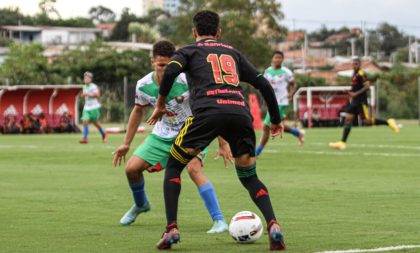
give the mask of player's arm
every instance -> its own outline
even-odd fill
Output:
[[[146,122],[152,125],[156,124],[156,122],[160,120],[164,114],[170,115],[174,113],[172,113],[166,109],[165,103],[168,95],[172,87],[176,77],[181,74],[184,70],[186,62],[185,58],[179,51],[171,60],[166,68],[160,85],[158,98],[156,106],[153,113]]]
[[[297,90],[297,85],[295,80],[294,78],[288,82],[290,89],[288,96],[289,101],[291,99],[292,99]]]
[[[123,159],[125,163],[125,157],[130,148],[130,146],[134,138],[138,128],[142,120],[144,115],[143,108],[147,106],[135,105],[130,115],[127,126],[127,130],[124,139],[123,144],[120,145],[113,153],[114,157],[113,162],[114,166],[121,165]]]

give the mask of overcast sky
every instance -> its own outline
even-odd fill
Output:
[[[406,33],[412,34],[420,37],[420,0],[322,0],[318,1],[310,0],[279,0],[282,5],[282,9],[285,15],[285,19],[281,22],[290,29],[294,28],[312,30],[317,29],[323,24],[330,28],[336,28],[344,26],[355,27],[360,27],[362,21],[366,21],[367,28],[375,28],[378,23],[386,21],[397,26]],[[141,4],[143,0],[57,0],[56,6],[62,17],[67,18],[73,16],[88,16],[88,10],[93,6],[102,5],[112,9],[118,16],[124,7],[129,7],[133,13],[142,14]],[[18,6],[24,14],[35,14],[38,10],[38,0],[0,0],[0,7],[13,6]]]

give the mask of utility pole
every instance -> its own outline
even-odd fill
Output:
[[[410,65],[413,61],[412,53],[412,49],[411,36],[409,36],[408,39],[408,46],[409,60]]]
[[[351,47],[351,56],[354,57],[355,55],[356,47],[355,49],[356,43],[356,38],[352,38],[350,39]]]

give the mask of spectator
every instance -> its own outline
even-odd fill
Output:
[[[34,133],[34,129],[32,123],[31,118],[29,114],[25,114],[20,122],[21,129],[22,133]]]
[[[38,122],[39,122],[40,129],[39,129],[41,133],[48,133],[50,132],[50,128],[48,124],[48,122],[46,118],[44,113],[41,113],[38,118]]]
[[[59,126],[54,129],[55,132],[63,133],[67,133],[80,132],[80,129],[74,125],[71,115],[68,114],[68,112],[64,112],[60,118],[59,122]]]
[[[3,132],[7,134],[16,134],[21,132],[21,126],[17,123],[16,116],[12,115],[8,115],[5,121]]]

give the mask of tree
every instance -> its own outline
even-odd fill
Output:
[[[29,44],[13,44],[10,46],[10,50],[6,55],[6,59],[4,63],[0,67],[0,79],[8,79],[10,84],[14,85],[21,84],[43,84],[48,83],[48,66],[47,59],[42,55],[43,49],[41,45],[34,43]]]
[[[129,38],[130,33],[129,35],[128,27],[131,22],[142,22],[143,20],[130,12],[129,8],[124,8],[122,11],[121,16],[119,20],[116,24],[112,31],[111,40],[127,41]]]
[[[56,18],[61,18],[61,17],[58,11],[55,7],[56,0],[40,0],[38,6],[40,10],[40,13],[41,15],[46,17],[51,18],[51,14],[55,14],[56,16]]]
[[[18,24],[32,25],[33,21],[31,17],[23,15],[20,11],[19,8],[15,7],[17,8],[4,8],[0,9],[0,25],[20,25]]]
[[[221,26],[223,33],[221,41],[230,44],[241,51],[255,64],[260,67],[267,65],[270,59],[272,48],[269,46],[286,34],[286,29],[277,24],[283,17],[280,2],[273,0],[237,0],[233,1],[225,0],[207,0],[181,0],[179,11],[179,15],[170,19],[170,21],[163,23],[170,28],[168,31],[175,31],[167,36],[177,44],[184,44],[191,43],[193,39],[191,34],[192,18],[197,11],[204,9],[212,10],[220,14],[221,20]],[[168,22],[172,23],[173,28]]]
[[[95,7],[93,7],[89,10],[89,14],[92,20],[97,23],[113,23],[115,20],[116,16],[114,12],[110,9],[101,5]]]
[[[381,50],[385,52],[385,55],[389,56],[390,54],[400,47],[405,47],[408,43],[408,38],[404,36],[404,34],[399,31],[398,28],[385,22],[385,23],[380,24],[377,30],[380,39],[381,45]]]
[[[136,22],[131,22],[128,27],[128,30],[130,34],[131,34],[133,38],[133,42],[139,41],[140,42],[149,43],[153,43],[159,40],[160,36],[159,32],[148,24],[147,23],[143,24]]]

